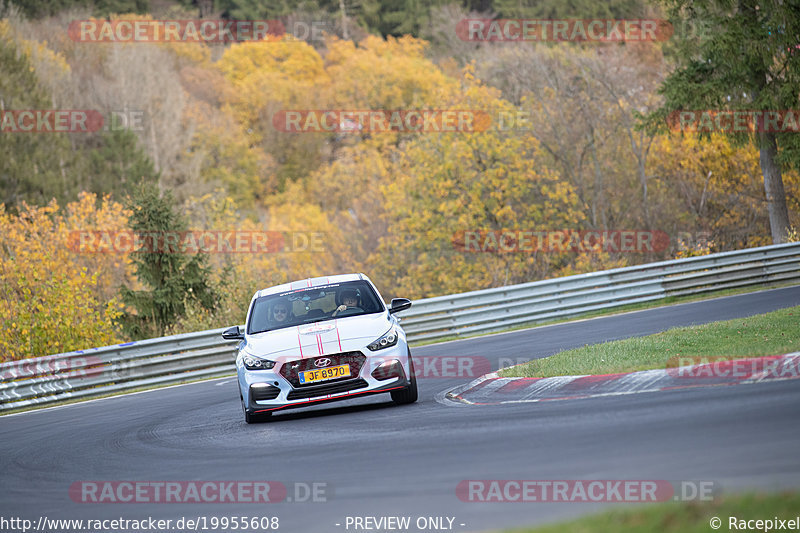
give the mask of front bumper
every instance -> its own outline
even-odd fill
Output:
[[[355,397],[388,392],[409,386],[411,376],[408,360],[408,349],[405,343],[398,343],[396,346],[373,353],[365,348],[359,351],[304,358],[278,363],[273,369],[252,371],[247,369],[237,360],[237,369],[240,392],[248,411],[253,414],[270,412],[290,408],[303,407],[319,403],[337,401]],[[356,358],[363,358],[363,362],[357,367],[351,365],[351,375],[345,379],[330,380],[306,385],[300,384],[294,371],[290,371],[287,365],[291,365],[300,369],[310,369],[314,361],[323,357],[332,359],[332,366],[341,361],[352,361]],[[378,367],[394,370],[388,373],[377,371]]]

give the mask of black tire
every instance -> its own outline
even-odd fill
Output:
[[[418,398],[418,391],[413,362],[411,358],[410,349],[408,355],[409,365],[411,372],[411,378],[410,383],[407,387],[398,390],[394,390],[390,392],[393,402],[398,405],[410,404],[416,402]]]
[[[251,424],[264,422],[270,418],[272,413],[268,412],[255,414],[256,413],[251,413],[246,409],[244,404],[243,399],[240,394],[240,399],[245,420],[246,424]]]

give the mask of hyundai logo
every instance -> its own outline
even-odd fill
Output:
[[[331,360],[328,358],[320,358],[315,361],[314,364],[317,367],[325,367],[331,364]]]

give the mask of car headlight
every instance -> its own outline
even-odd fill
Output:
[[[375,351],[387,348],[396,345],[398,340],[398,335],[396,330],[393,328],[386,333],[382,336],[367,346],[370,351]]]
[[[272,361],[251,356],[248,355],[243,357],[243,363],[246,369],[251,370],[263,370],[270,369],[274,367],[276,363]]]

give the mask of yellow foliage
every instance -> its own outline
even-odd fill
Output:
[[[724,134],[715,134],[703,140],[694,135],[666,134],[656,138],[651,149],[650,172],[663,178],[653,185],[653,196],[659,198],[662,203],[661,229],[674,235],[679,231],[697,232],[701,230],[709,232],[723,249],[734,249],[771,244],[771,240],[764,230],[768,225],[764,200],[763,182],[757,148],[748,144],[739,146],[732,144]],[[794,173],[788,172],[784,178],[788,198],[792,197]],[[710,253],[709,244],[703,248],[683,252],[680,256]]]
[[[119,341],[113,322],[119,314],[120,306],[115,298],[107,296],[115,292],[119,277],[124,275],[125,261],[110,254],[98,254],[93,257],[75,253],[69,246],[74,246],[74,230],[116,229],[124,227],[127,217],[120,205],[104,198],[99,208],[95,208],[96,197],[84,193],[78,202],[68,204],[62,212],[54,201],[44,208],[22,204],[19,215],[9,214],[0,203],[0,291],[4,304],[0,308],[0,360],[14,360],[110,344]]]
[[[554,277],[558,277],[574,275],[629,266],[628,260],[622,257],[612,258],[608,252],[598,250],[596,251],[579,253],[573,262],[560,270]]]
[[[29,60],[40,79],[47,83],[52,89],[68,82],[71,71],[69,64],[63,55],[49,47],[47,41],[41,42],[22,38],[14,28],[7,20],[0,20],[0,39],[9,40],[14,40],[18,48]]]
[[[253,144],[241,125],[237,123],[229,116],[219,112],[206,103],[195,101],[187,109],[186,118],[194,122],[196,128],[192,143],[192,151],[203,158],[204,164],[200,171],[201,177],[205,180],[225,185],[244,206],[250,206],[255,201],[261,201],[276,188],[274,176],[274,162],[271,156],[263,151],[259,146]]]
[[[225,231],[267,232],[267,242],[282,243],[275,252],[210,254],[209,260],[214,272],[213,283],[221,285],[222,302],[213,316],[197,308],[190,308],[188,314],[173,329],[174,333],[212,328],[221,323],[238,323],[243,321],[252,294],[259,289],[302,278],[332,275],[342,263],[347,254],[346,239],[337,224],[332,224],[324,211],[318,206],[310,202],[301,185],[293,184],[270,205],[265,210],[260,220],[245,219],[237,210],[237,202],[220,191],[198,198],[192,198],[187,204],[194,227],[202,226],[206,229]]]
[[[367,271],[390,296],[423,297],[620,266],[640,258],[599,253],[465,253],[454,248],[453,237],[460,231],[544,230],[585,229],[596,211],[604,213],[593,223],[614,225],[610,229],[640,229],[644,199],[624,127],[635,106],[631,100],[604,95],[596,78],[580,75],[597,50],[547,46],[539,50],[543,75],[558,75],[551,85],[504,87],[519,107],[504,99],[500,90],[483,84],[478,74],[492,65],[468,65],[458,74],[452,62],[441,68],[426,57],[427,43],[421,39],[368,36],[358,43],[329,37],[323,52],[290,37],[275,41],[233,44],[213,63],[208,45],[177,43],[95,46],[90,53],[68,41],[74,73],[53,43],[20,40],[9,23],[0,20],[0,38],[16,40],[48,83],[66,80],[78,87],[107,83],[101,75],[115,46],[163,47],[172,51],[179,77],[176,100],[187,101],[173,121],[180,128],[149,131],[147,143],[170,145],[194,172],[187,175],[187,189],[203,179],[228,188],[187,202],[194,229],[280,232],[289,248],[279,253],[211,255],[215,283],[224,283],[222,308],[212,314],[193,307],[173,332],[242,321],[249,297],[257,289],[290,280],[347,271]],[[128,215],[118,203],[85,195],[69,206],[23,207],[19,217],[0,210],[0,290],[8,303],[0,312],[0,352],[4,358],[31,356],[108,343],[117,338],[111,323],[119,310],[115,298],[119,285],[132,277],[127,256],[70,253],[66,244],[70,230],[125,228]],[[703,230],[725,249],[769,243],[758,152],[749,146],[737,147],[718,135],[702,141],[693,136],[663,135],[654,138],[646,159],[647,204],[653,227],[669,233]],[[475,133],[412,133],[286,134],[272,126],[274,112],[291,109],[392,110],[475,110],[492,117],[494,127]],[[503,131],[496,118],[526,112],[535,131]],[[789,171],[783,176],[795,224],[800,177]],[[312,237],[322,249],[301,248]],[[144,98],[160,107],[157,92]],[[707,247],[684,254],[709,252]]]
[[[448,87],[455,87],[455,82],[445,76],[437,66],[424,56],[426,42],[409,36],[398,38],[389,37],[385,40],[374,36],[369,36],[356,45],[350,41],[332,40],[328,43],[329,51],[325,58],[327,74],[331,81],[332,99],[335,105],[353,109],[372,109],[387,110],[426,107],[438,107],[437,103],[442,101]]]
[[[239,122],[247,128],[253,127],[256,122],[263,119],[258,112],[272,102],[286,108],[308,108],[316,100],[312,98],[315,87],[328,83],[322,59],[313,47],[304,42],[285,39],[277,42],[251,42],[232,45],[215,65],[234,86],[235,92],[231,104],[235,116]]]
[[[491,128],[477,133],[427,133],[419,135],[392,155],[397,165],[390,170],[395,182],[383,186],[383,201],[387,211],[388,233],[368,262],[397,295],[424,297],[521,282],[544,277],[564,260],[563,254],[463,252],[453,242],[460,231],[482,231],[563,229],[577,226],[584,220],[574,191],[538,163],[542,157],[536,140],[528,134]],[[513,110],[509,103],[500,98],[497,90],[483,86],[467,69],[462,80],[462,89],[443,107],[482,110],[493,116]]]

